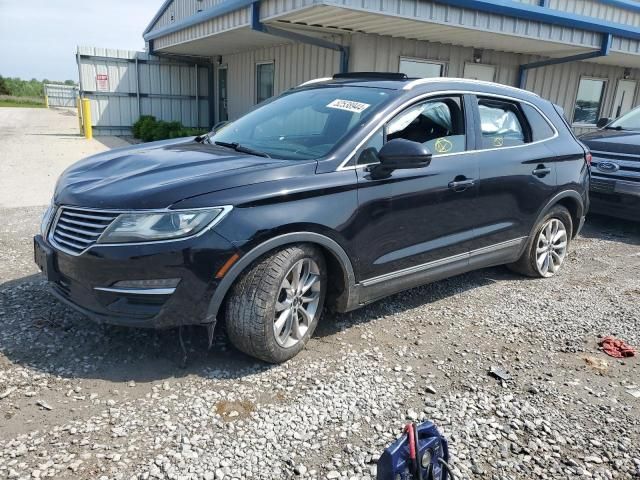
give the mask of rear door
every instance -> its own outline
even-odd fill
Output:
[[[417,102],[401,112],[371,138],[357,157],[358,193],[359,207],[355,224],[359,226],[354,233],[363,279],[370,279],[391,273],[402,275],[404,269],[419,267],[428,268],[428,264],[442,260],[465,262],[471,244],[476,219],[473,210],[477,193],[478,164],[474,156],[466,153],[475,140],[470,115],[470,99],[458,95],[433,98]],[[428,167],[393,171],[388,178],[376,179],[371,175],[370,168],[361,166],[377,162],[376,153],[385,142],[395,138],[402,138],[426,144],[434,155]]]
[[[536,107],[528,103],[500,97],[478,95],[475,99],[476,136],[477,140],[475,157],[478,163],[479,175],[477,204],[478,220],[478,240],[475,248],[505,248],[506,254],[510,254],[509,247],[515,246],[516,253],[525,236],[529,235],[540,209],[556,192],[556,157],[546,141],[556,135],[555,129]]]

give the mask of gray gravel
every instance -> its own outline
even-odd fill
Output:
[[[405,292],[348,315],[326,315],[305,352],[283,366],[265,366],[237,352],[218,334],[214,350],[207,352],[204,330],[188,330],[186,337],[190,360],[186,369],[179,369],[180,354],[175,331],[156,332],[95,325],[57,302],[48,294],[31,261],[30,235],[35,231],[41,208],[3,209],[4,226],[0,237],[0,478],[141,478],[204,479],[375,478],[375,462],[385,446],[395,439],[408,419],[435,421],[449,441],[455,470],[462,479],[640,478],[640,399],[631,394],[640,388],[639,359],[615,360],[604,355],[597,346],[599,336],[616,335],[640,347],[640,225],[599,218],[592,218],[581,238],[575,242],[562,275],[548,280],[523,279],[501,268],[483,270]],[[489,374],[492,367],[500,367],[509,379],[504,381]]]

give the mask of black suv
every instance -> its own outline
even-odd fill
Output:
[[[587,145],[593,154],[591,186],[592,212],[631,220],[640,221],[640,106],[612,122],[607,118],[599,119],[598,124],[600,130],[580,136],[580,140]]]
[[[325,307],[343,313],[404,289],[479,268],[503,264],[532,277],[551,277],[562,267],[570,242],[580,229],[588,206],[589,158],[554,105],[529,92],[496,84],[458,79],[409,79],[401,74],[347,74],[305,83],[263,104],[232,123],[202,137],[150,143],[102,153],[76,163],[62,174],[35,242],[35,258],[59,298],[98,321],[142,327],[174,327],[193,323],[207,326],[211,335],[217,319],[224,319],[230,340],[242,351],[269,362],[282,362],[298,354],[312,334]]]

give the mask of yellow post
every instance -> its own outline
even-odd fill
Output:
[[[91,113],[90,100],[86,98],[82,98],[82,113],[85,137],[88,139],[92,139],[92,130]]]
[[[77,115],[78,117],[80,134],[83,135],[83,130],[82,109],[82,105],[81,98],[77,96]]]
[[[49,102],[48,95],[45,94],[44,98],[45,102],[45,108],[49,108]]]

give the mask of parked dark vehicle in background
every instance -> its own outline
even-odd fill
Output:
[[[98,321],[157,328],[197,324],[213,327],[217,318],[224,319],[230,340],[242,351],[269,362],[282,362],[298,354],[312,334],[325,307],[342,313],[405,289],[479,268],[502,264],[531,277],[550,277],[557,273],[565,260],[571,239],[578,234],[588,207],[589,158],[554,105],[529,92],[490,83],[457,79],[408,79],[402,74],[350,74],[308,82],[267,102],[217,132],[202,137],[151,143],[107,152],[83,160],[63,172],[35,243],[35,259],[49,280],[56,296]]]
[[[607,118],[600,119],[598,123],[600,130],[580,136],[580,140],[588,146],[593,156],[591,186],[592,212],[631,220],[640,221],[640,106],[613,121]]]

